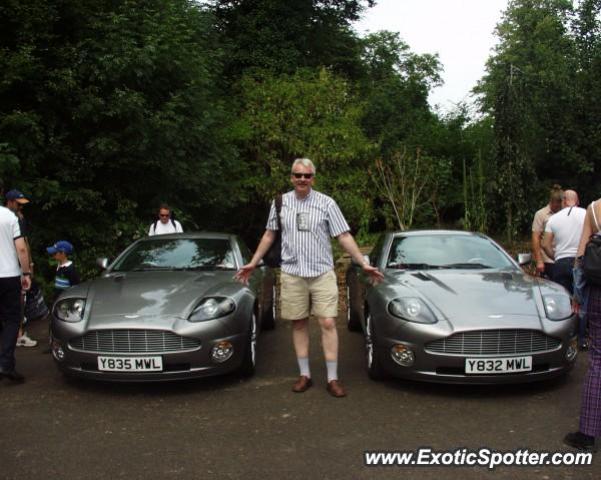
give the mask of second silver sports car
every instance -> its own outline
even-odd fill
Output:
[[[484,235],[457,231],[414,231],[382,234],[368,259],[386,275],[384,281],[373,287],[357,266],[352,266],[347,273],[348,311],[348,329],[364,331],[367,369],[370,376],[376,380],[387,375],[435,382],[487,383],[525,382],[550,378],[566,372],[573,364],[577,355],[576,320],[568,293],[561,286],[546,280],[525,274],[520,267],[500,246]]]
[[[99,277],[71,288],[61,294],[52,308],[51,331],[52,353],[57,365],[65,374],[92,379],[119,381],[147,381],[184,379],[237,371],[248,376],[254,372],[258,337],[261,330],[274,327],[274,276],[270,269],[262,267],[255,271],[247,287],[232,279],[236,270],[250,260],[250,253],[240,239],[232,234],[186,233],[155,236],[142,239],[132,244],[106,269]]]

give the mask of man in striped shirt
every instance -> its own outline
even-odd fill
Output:
[[[337,368],[338,360],[338,337],[336,327],[336,320],[338,313],[338,291],[330,240],[333,236],[375,282],[384,278],[377,268],[370,266],[364,259],[350,232],[349,227],[335,200],[312,189],[315,179],[315,166],[310,159],[296,159],[292,166],[290,179],[295,189],[283,195],[280,219],[282,229],[281,302],[281,315],[283,319],[293,321],[293,342],[301,375],[293,387],[293,391],[299,393],[306,391],[312,384],[309,362],[309,334],[308,321],[311,314],[317,317],[321,328],[322,342],[327,368],[327,391],[335,397],[346,396],[345,390],[338,378]],[[278,225],[275,205],[272,204],[266,230],[251,261],[237,272],[237,278],[246,283],[255,268],[274,242]]]

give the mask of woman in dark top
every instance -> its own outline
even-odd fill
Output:
[[[563,442],[575,448],[586,450],[595,450],[595,438],[601,436],[601,285],[596,285],[589,282],[587,286],[588,292],[587,308],[586,314],[589,324],[590,348],[590,364],[585,379],[582,394],[579,431],[567,434]],[[581,268],[581,260],[591,236],[600,234],[601,212],[601,199],[592,203],[588,208],[577,254],[576,269]]]

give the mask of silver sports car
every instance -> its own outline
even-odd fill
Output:
[[[254,372],[259,331],[274,327],[274,275],[267,267],[257,268],[246,287],[233,279],[236,270],[250,260],[250,252],[237,236],[209,233],[187,233],[155,236],[138,240],[129,247],[109,266],[106,258],[98,261],[106,269],[101,276],[63,292],[52,307],[51,344],[53,357],[61,371],[68,375],[93,379],[119,381],[148,381],[185,379],[237,371],[246,376]]]
[[[485,235],[454,231],[413,231],[382,234],[371,253],[370,263],[384,272],[385,280],[374,287],[355,264],[347,272],[348,313],[349,330],[363,331],[365,338],[367,367],[370,377],[378,379],[388,375],[427,381],[455,383],[493,383],[526,382],[554,377],[570,369],[577,355],[576,320],[568,293],[561,286],[546,280],[525,274],[517,263],[497,244]]]

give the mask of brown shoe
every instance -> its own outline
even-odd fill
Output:
[[[328,383],[327,387],[327,391],[333,396],[338,398],[346,396],[346,392],[344,388],[339,380],[333,380]]]
[[[311,378],[303,375],[302,374],[292,388],[292,391],[296,393],[300,393],[304,392],[308,389],[313,385]]]

